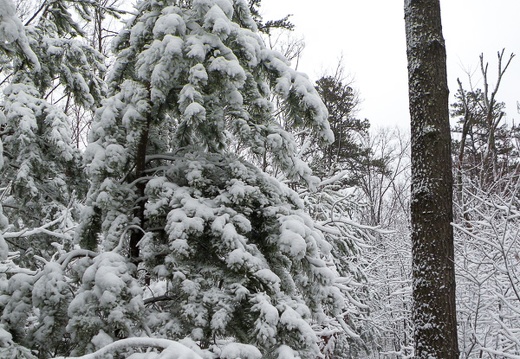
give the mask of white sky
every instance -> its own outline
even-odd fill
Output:
[[[408,127],[407,72],[403,0],[323,0],[319,2],[303,0],[262,0],[262,13],[265,19],[278,19],[287,14],[293,14],[292,21],[296,26],[296,36],[303,36],[306,44],[298,69],[308,74],[315,81],[321,74],[333,72],[342,56],[345,69],[354,79],[354,87],[358,89],[363,100],[358,117],[369,119],[373,127],[399,125]],[[473,77],[474,86],[482,85],[479,67],[479,56],[482,52],[489,63],[489,80],[494,84],[497,68],[497,52],[505,47],[507,59],[511,52],[517,54],[504,77],[497,99],[506,103],[507,119],[520,123],[520,115],[517,111],[516,102],[520,100],[520,0],[441,0],[444,34],[448,55],[448,78],[451,95],[457,91],[457,76],[467,84],[466,70],[478,70]]]

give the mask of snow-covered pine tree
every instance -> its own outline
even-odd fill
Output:
[[[298,195],[278,181],[230,151],[230,144],[239,142],[249,158],[271,156],[274,166],[284,171],[288,178],[301,179],[312,187],[316,182],[309,169],[297,156],[295,142],[291,134],[281,128],[275,119],[275,106],[269,99],[274,91],[291,110],[285,121],[295,128],[307,128],[318,133],[320,140],[330,141],[332,136],[327,120],[327,111],[309,80],[293,70],[279,53],[267,49],[259,36],[247,2],[243,0],[143,1],[137,4],[136,14],[114,42],[117,58],[109,80],[111,95],[97,111],[86,156],[91,187],[78,236],[79,244],[88,249],[115,252],[126,255],[128,264],[135,263],[146,284],[142,331],[150,335],[179,340],[188,340],[200,349],[228,358],[314,358],[320,354],[313,325],[330,319],[340,321],[345,299],[335,284],[337,275],[323,259],[331,248],[305,211]],[[82,323],[93,323],[99,312],[85,301],[70,307],[70,317],[82,316],[71,329],[73,336],[83,332]],[[137,327],[108,332],[110,317],[97,327],[106,339],[139,335]],[[115,294],[111,300],[125,308],[126,295]],[[83,281],[92,277],[88,268]],[[76,354],[90,350],[83,347]]]
[[[8,333],[9,339],[0,351],[2,357],[31,357],[30,349],[37,351],[40,357],[47,357],[67,350],[65,330],[68,320],[67,311],[72,295],[65,269],[53,262],[59,249],[72,247],[72,229],[74,225],[72,216],[74,193],[83,191],[86,184],[81,175],[81,154],[71,145],[70,121],[66,111],[71,103],[90,109],[98,105],[102,95],[104,83],[98,76],[103,66],[101,57],[77,37],[79,27],[73,20],[66,1],[55,1],[44,6],[29,20],[34,26],[24,27],[17,17],[14,5],[8,0],[1,0],[0,5],[0,30],[2,54],[2,88],[0,125],[3,150],[0,186],[2,190],[1,203],[7,218],[2,215],[1,231],[12,252],[2,245],[1,264],[4,275],[0,288],[1,327]]]
[[[4,88],[2,105],[5,116],[1,123],[2,129],[1,136],[4,148],[4,167],[2,173],[1,187],[5,189],[2,200],[7,215],[11,221],[10,231],[26,231],[46,225],[62,216],[71,202],[74,192],[82,192],[85,186],[81,172],[81,156],[79,151],[72,146],[70,120],[67,113],[72,103],[90,110],[98,105],[103,94],[104,85],[99,75],[103,68],[103,59],[77,36],[79,27],[72,19],[72,15],[67,10],[67,2],[56,1],[43,8],[41,13],[32,18],[35,25],[27,28],[27,34],[24,38],[29,50],[19,55],[15,53],[9,57],[9,66],[5,66],[8,85]],[[55,251],[49,245],[55,238],[41,232],[32,236],[30,240],[23,240],[24,234],[18,236],[17,244],[27,265],[33,259],[23,256],[33,251],[49,259]],[[71,224],[65,219],[48,230]]]
[[[16,14],[16,9],[11,0],[0,0],[0,40],[0,60],[2,69],[9,64],[11,56],[16,55],[27,59],[37,69],[39,69],[39,63],[33,51],[30,49],[23,25]],[[30,354],[27,348],[16,346],[13,340],[13,335],[4,329],[4,325],[0,324],[0,355],[7,357],[23,357],[24,352]],[[0,234],[0,264],[2,267],[2,271],[0,275],[0,290],[3,292],[7,290],[8,284],[8,278],[6,272],[5,265],[9,260],[9,248],[2,234]],[[0,205],[0,228],[3,232],[8,225],[8,221],[3,213],[3,209]],[[4,166],[3,152],[3,145],[0,137],[0,171]],[[2,108],[0,106],[0,123],[5,123],[6,119]]]

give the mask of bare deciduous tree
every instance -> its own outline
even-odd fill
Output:
[[[463,203],[457,203],[457,208],[467,213],[455,225],[457,238],[456,245],[457,263],[459,328],[462,358],[481,358],[486,356],[496,358],[516,358],[520,352],[519,328],[520,324],[520,252],[519,201],[520,177],[515,173],[509,173],[501,178],[491,187],[483,187],[480,182],[465,183],[464,190]]]
[[[489,63],[484,61],[484,55],[480,54],[480,70],[482,77],[483,89],[474,88],[472,84],[472,74],[468,73],[470,87],[469,91],[464,90],[462,81],[458,78],[458,86],[456,110],[456,114],[460,116],[460,129],[461,135],[457,155],[457,186],[460,197],[462,186],[462,171],[468,167],[468,146],[476,147],[475,139],[483,143],[472,151],[472,157],[479,153],[471,162],[469,166],[477,170],[482,183],[493,184],[505,170],[499,163],[497,144],[497,136],[502,125],[504,116],[503,105],[497,101],[497,95],[504,75],[515,55],[512,52],[507,60],[504,56],[505,49],[497,53],[497,76],[495,85],[491,89],[490,80],[488,73]],[[480,134],[476,133],[479,126],[482,130]]]

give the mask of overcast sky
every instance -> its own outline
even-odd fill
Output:
[[[306,46],[298,69],[308,74],[314,81],[321,75],[334,70],[341,55],[347,73],[351,75],[363,101],[360,108],[359,117],[369,119],[373,126],[399,125],[408,126],[407,77],[403,0],[323,0],[319,1],[285,0],[262,0],[262,10],[265,19],[279,18],[287,14],[293,14],[292,21],[296,26],[295,35],[304,37]],[[511,52],[517,54],[503,80],[497,99],[506,102],[507,120],[520,122],[520,116],[515,105],[520,99],[520,0],[441,0],[443,27],[448,56],[448,78],[451,95],[457,90],[457,76],[467,84],[467,71],[479,70],[479,55],[483,52],[485,60],[489,62],[490,82],[494,83],[496,76],[497,51],[505,47],[507,58]],[[482,85],[480,70],[473,75],[474,86]]]

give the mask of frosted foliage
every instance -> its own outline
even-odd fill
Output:
[[[32,313],[31,293],[32,285],[34,282],[32,277],[24,273],[19,273],[12,276],[8,282],[7,288],[2,288],[2,294],[0,297],[0,306],[3,310],[1,318],[5,328],[13,335],[19,338],[24,338],[26,334],[25,329],[25,323],[27,319]]]
[[[208,75],[206,71],[204,66],[201,64],[197,64],[190,68],[190,75],[189,79],[190,83],[194,85],[198,85],[199,83],[203,84],[207,83],[208,79]]]
[[[92,338],[91,342],[94,346],[94,348],[98,349],[103,348],[113,343],[113,338],[102,330],[100,330],[99,333]]]
[[[43,17],[38,20],[43,23],[27,29],[27,37],[32,49],[33,54],[42,67],[41,71],[35,71],[25,66],[16,65],[10,83],[27,83],[27,76],[33,83],[38,84],[37,88],[41,98],[49,99],[50,103],[54,101],[65,93],[69,97],[67,108],[74,104],[89,109],[99,105],[99,101],[105,90],[104,81],[99,77],[105,72],[104,57],[79,38],[67,38],[59,34],[55,24],[48,23],[49,20]],[[13,56],[12,59],[21,63],[24,61]]]
[[[149,105],[147,100],[148,92],[141,84],[131,81],[127,81],[121,85],[121,91],[115,96],[105,100],[103,107],[98,110],[90,132],[90,143],[87,148],[84,156],[90,174],[94,179],[98,178],[102,179],[108,174],[116,176],[124,172],[129,160],[128,149],[122,146],[123,142],[128,148],[137,146],[142,128],[146,122],[146,114],[149,110]]]
[[[288,98],[295,96],[303,110],[309,111],[313,114],[314,124],[319,128],[319,134],[322,139],[331,143],[334,137],[327,120],[328,116],[328,111],[317,94],[315,88],[305,75],[294,70],[287,66],[287,60],[280,54],[271,50],[264,49],[262,52],[262,59],[268,69],[278,74],[278,78],[276,82],[275,91],[283,98]]]
[[[36,357],[32,354],[30,350],[24,347],[15,344],[7,347],[1,348],[0,346],[0,356],[3,358],[29,359],[36,359]]]
[[[78,39],[71,39],[57,38],[52,34],[42,33],[38,32],[30,35],[35,43],[33,46],[44,67],[45,71],[42,75],[42,81],[46,81],[50,84],[57,76],[66,93],[70,94],[75,103],[89,109],[99,106],[100,98],[104,95],[105,89],[105,85],[99,74],[103,74],[105,71],[104,60],[103,56],[87,45]]]
[[[153,34],[155,38],[163,37],[168,34],[171,35],[184,35],[186,31],[186,26],[182,17],[175,13],[170,13],[170,11],[175,11],[175,7],[168,7],[163,10],[164,15],[157,20],[154,26],[153,30]]]
[[[226,39],[230,35],[231,31],[231,23],[224,13],[219,5],[215,5],[206,13],[204,20],[204,27],[208,30],[220,36],[221,38]],[[224,3],[228,1],[222,1]]]
[[[144,312],[144,306],[142,298],[142,290],[134,275],[135,267],[120,255],[112,252],[100,253],[85,271],[82,280],[82,286],[68,308],[69,323],[67,329],[72,335],[73,339],[78,345],[77,353],[80,354],[85,351],[93,349],[93,343],[89,342],[101,332],[127,336],[138,334],[137,327]]]
[[[29,146],[36,141],[37,134],[39,139],[44,138],[50,144],[54,146],[53,150],[55,155],[67,161],[72,159],[75,151],[72,147],[70,142],[71,134],[70,125],[67,117],[63,112],[46,101],[40,98],[35,86],[31,84],[23,84],[22,83],[9,85],[4,91],[4,95],[6,96],[5,107],[6,118],[7,124],[16,129],[17,133],[6,137],[4,141],[6,146],[13,140],[19,141],[21,146]],[[40,129],[44,132],[39,134]]]
[[[277,359],[300,359],[300,357],[297,353],[297,352],[287,346],[281,346],[277,351]]]
[[[225,359],[258,359],[262,358],[261,352],[255,347],[251,345],[242,344],[236,343],[232,343],[226,345],[222,350],[221,355],[220,353],[220,358]]]
[[[263,152],[266,148],[271,152],[276,163],[278,163],[281,167],[286,169],[286,172],[289,178],[304,178],[309,186],[314,190],[319,182],[318,178],[314,176],[306,163],[296,155],[296,144],[292,135],[285,131],[273,126],[269,126],[264,130],[266,133],[266,138],[262,141],[260,141],[256,144],[259,146],[258,151]]]
[[[206,112],[204,107],[201,105],[197,103],[190,103],[186,108],[183,113],[183,117],[188,120],[193,118],[195,117],[202,121],[205,119]]]
[[[42,351],[51,346],[56,346],[63,341],[63,337],[65,333],[65,328],[68,320],[67,313],[67,307],[72,299],[72,295],[69,285],[61,267],[58,263],[50,262],[45,266],[38,279],[34,284],[32,291],[32,303],[34,307],[38,308],[38,325],[31,329],[30,336],[34,344],[42,348]]]
[[[334,284],[336,276],[320,257],[319,247],[325,248],[323,235],[313,227],[313,222],[304,212],[297,194],[257,169],[237,159],[199,153],[187,153],[172,160],[173,165],[165,171],[164,177],[157,177],[148,183],[146,193],[149,199],[146,215],[152,225],[165,222],[166,242],[152,236],[142,240],[141,249],[146,262],[158,279],[169,280],[168,291],[178,299],[175,306],[170,308],[175,316],[159,324],[190,336],[195,340],[201,340],[208,335],[234,335],[255,328],[248,341],[256,344],[261,351],[284,344],[291,345],[304,359],[317,355],[316,337],[308,322],[312,318],[319,321],[330,315],[338,315],[343,305],[343,297]],[[164,257],[158,258],[156,253],[164,253]]]
[[[277,328],[279,321],[279,312],[277,308],[271,304],[270,298],[265,293],[259,293],[253,297],[252,302],[253,302],[252,311],[256,312],[258,313],[258,317],[255,322],[255,334],[259,342],[267,345],[270,344],[272,345],[276,343],[276,338],[278,333]]]
[[[237,141],[255,155],[263,157],[266,151],[272,154],[273,165],[282,170],[291,178],[303,179],[313,186],[316,182],[306,164],[298,158],[294,138],[281,128],[274,116],[275,103],[271,101],[271,87],[277,93],[285,108],[295,109],[285,113],[283,122],[294,128],[307,126],[317,132],[323,141],[332,141],[332,135],[327,120],[327,110],[307,77],[291,69],[286,59],[278,53],[267,49],[253,25],[243,29],[243,24],[254,24],[247,3],[243,1],[215,0],[194,1],[190,7],[179,5],[163,6],[155,2],[139,7],[144,9],[115,40],[118,57],[109,79],[113,88],[118,90],[100,111],[112,115],[111,120],[100,115],[95,121],[92,140],[98,143],[125,142],[119,122],[127,133],[128,147],[132,147],[142,128],[143,117],[153,126],[159,126],[173,117],[175,123],[171,128],[174,147],[196,146],[218,152]],[[145,97],[123,96],[120,92],[128,92],[126,83],[134,87],[144,87],[148,89]],[[143,106],[136,103],[146,101],[149,106],[142,111]],[[274,134],[277,138],[265,138]]]
[[[72,193],[70,177],[75,172],[79,151],[72,146],[70,123],[69,119],[61,109],[44,100],[28,73],[20,72],[15,75],[13,82],[4,88],[4,108],[5,120],[3,124],[3,149],[11,155],[4,158],[5,164],[2,169],[2,185],[10,189],[3,201],[6,215],[11,218],[9,230],[16,230],[36,228],[53,221],[63,215],[62,221],[51,226],[47,226],[46,230],[59,228],[58,233],[68,225],[71,215],[63,213],[71,202]],[[42,240],[42,235],[37,239],[28,240],[24,235],[16,242],[23,248],[36,250],[38,254],[45,257],[55,251],[48,246],[50,239]],[[29,260],[31,251],[22,252],[21,261]],[[35,234],[45,232],[36,230]]]
[[[82,193],[81,178],[77,175],[80,153],[72,143],[71,118],[65,113],[73,108],[79,112],[96,105],[100,95],[99,78],[95,75],[100,69],[95,52],[80,40],[71,38],[58,30],[60,18],[50,9],[62,5],[55,2],[38,10],[39,14],[30,20],[33,26],[24,27],[17,18],[11,2],[2,0],[0,4],[0,50],[5,50],[2,67],[3,81],[1,101],[2,114],[0,118],[2,145],[7,155],[1,172],[2,204],[0,223],[4,240],[17,242],[11,252],[1,249],[2,271],[0,285],[3,296],[1,307],[3,321],[11,332],[15,343],[9,355],[1,351],[0,357],[29,357],[19,343],[39,352],[38,357],[50,357],[65,341],[64,336],[67,319],[67,307],[73,293],[69,280],[62,272],[60,266],[52,262],[58,252],[70,247],[76,206],[74,190]],[[24,3],[18,2],[22,9],[32,11]],[[9,278],[8,286],[4,289],[5,278]]]
[[[248,29],[254,32],[258,31],[257,25],[255,21],[251,15],[250,17],[250,7],[249,3],[245,0],[233,0],[234,7],[237,17],[241,18],[242,24],[243,27]],[[246,16],[243,15],[246,14]]]
[[[301,315],[290,307],[286,307],[282,314],[280,318],[280,324],[286,328],[289,331],[299,332],[301,337],[300,339],[300,343],[306,346],[313,348],[315,353],[319,353],[319,350],[317,346],[316,341],[315,334],[308,322],[303,319]]]
[[[234,1],[232,0],[215,0],[215,4],[214,7],[217,6],[228,19],[232,19],[234,11],[233,7],[234,5]]]
[[[18,50],[14,44],[17,44],[22,53],[32,64],[35,71],[40,71],[40,64],[36,56],[30,47],[23,25],[16,14],[16,9],[11,0],[0,0],[0,46],[7,50],[14,51]]]
[[[305,230],[305,226],[300,219],[300,218],[296,216],[292,218],[285,218],[281,225],[281,232],[279,241],[280,241],[282,251],[288,254],[292,257],[300,259],[306,254],[307,250],[307,244],[304,238],[306,235]]]

